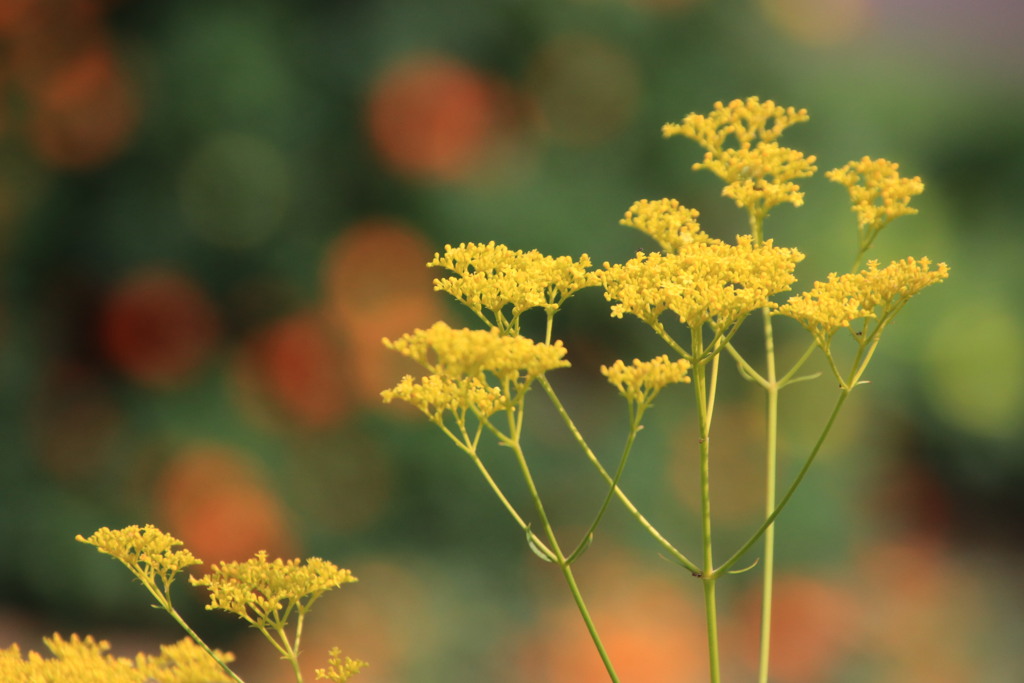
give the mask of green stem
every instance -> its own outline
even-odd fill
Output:
[[[510,443],[536,509],[537,513],[554,555],[573,597],[581,616],[584,621],[609,676],[610,680],[614,683],[619,683],[619,679],[601,640],[592,619],[577,585],[569,563],[559,545],[552,526],[549,520],[520,444],[517,437],[516,440]]]
[[[739,561],[742,557],[762,536],[789,502],[813,463],[833,425],[842,406],[849,394],[849,390],[842,389],[826,424],[818,438],[807,459],[789,487],[772,512],[761,525],[735,553],[724,563],[714,570],[714,575],[718,576],[726,572]]]
[[[652,523],[644,516],[615,482],[614,478],[606,470],[587,443],[545,377],[541,376],[538,380],[544,389],[556,410],[590,462],[606,482],[613,488],[618,499],[639,524],[652,536],[673,559],[692,573],[698,575],[701,571],[698,566],[684,555],[654,527]]]
[[[703,582],[705,602],[707,633],[710,661],[710,683],[720,683],[720,667],[718,655],[719,646],[718,640],[716,596],[715,592],[717,577],[711,576],[705,576]]]
[[[700,479],[701,487],[701,529],[704,569],[700,574],[705,580],[704,585],[706,620],[708,632],[708,646],[711,683],[720,683],[719,652],[717,630],[717,613],[715,593],[715,580],[713,559],[711,517],[709,438],[710,426],[708,406],[707,367],[704,361],[693,366],[692,374],[699,419]],[[691,330],[693,357],[700,358],[703,354],[702,330],[698,328]]]
[[[592,639],[605,667],[610,679],[614,683],[620,683],[611,661],[604,647],[577,585],[570,564],[563,558],[560,564],[563,575],[572,594],[582,618]]]
[[[169,593],[160,591],[158,587],[152,583],[144,572],[137,571],[129,565],[125,565],[131,570],[147,589],[157,600],[161,608],[165,610],[179,625],[195,643],[211,657],[231,679],[238,683],[245,683],[229,666],[216,655],[213,651],[184,620],[171,604]],[[169,585],[165,588],[169,591]]]
[[[441,423],[440,427],[445,434],[455,443],[457,447],[469,456],[493,492],[521,529],[526,531],[529,526],[523,519],[494,479],[474,448],[468,440],[464,441],[458,439],[456,435]],[[503,442],[507,442],[508,438],[487,421],[485,423]],[[538,540],[539,544],[544,547],[542,543]]]
[[[300,650],[300,645],[303,629],[305,612],[299,611],[296,620],[296,627],[294,641],[290,649],[294,655],[290,658],[296,677],[297,683],[303,683],[303,679],[298,661],[298,657]]]
[[[594,519],[576,547],[566,561],[570,564],[578,558],[590,543],[592,536],[603,517],[617,488],[640,426],[640,422],[645,406],[637,406],[635,410],[631,410],[629,434],[613,478],[609,485],[608,491]]]
[[[778,404],[779,386],[776,375],[773,328],[769,311],[766,307],[763,311],[766,360],[766,413],[765,500],[765,516],[770,517],[776,506]],[[758,683],[767,683],[770,651],[774,563],[775,528],[773,523],[765,529],[764,543],[761,624]]]

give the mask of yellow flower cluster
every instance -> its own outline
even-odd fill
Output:
[[[689,383],[690,379],[687,373],[692,365],[686,360],[682,359],[671,361],[665,354],[647,361],[633,360],[632,365],[626,365],[622,360],[618,360],[610,366],[601,366],[600,371],[608,380],[627,400],[642,404],[649,402],[666,386],[673,383]]]
[[[567,256],[553,257],[544,255],[535,250],[527,251],[513,250],[492,241],[487,244],[464,243],[456,247],[446,245],[444,255],[438,254],[427,265],[431,267],[444,267],[456,275],[434,280],[435,291],[447,292],[480,316],[483,310],[492,311],[494,322],[502,326],[504,308],[511,307],[511,317],[514,321],[526,310],[539,307],[549,312],[556,311],[563,302],[579,290],[597,284],[594,274],[587,270],[592,264],[585,253],[576,261]]]
[[[264,550],[245,562],[222,562],[212,568],[210,573],[200,578],[190,577],[190,584],[207,587],[210,593],[210,602],[206,609],[219,609],[233,613],[255,626],[282,628],[293,609],[304,615],[315,601],[326,591],[357,580],[349,570],[339,568],[331,562],[314,557],[304,561],[276,559],[270,562]]]
[[[806,110],[779,106],[769,99],[762,103],[756,96],[743,100],[733,100],[727,105],[717,101],[712,112],[707,115],[692,113],[678,123],[665,124],[662,129],[664,137],[680,135],[693,139],[705,149],[704,161],[693,165],[694,171],[705,167],[727,182],[722,195],[732,198],[739,207],[748,209],[753,216],[763,219],[774,206],[787,201],[799,207],[803,202],[803,194],[794,180],[811,176],[817,169],[814,156],[806,156],[800,151],[780,146],[776,141],[786,127],[809,119]]]
[[[778,138],[786,128],[794,124],[809,121],[807,110],[779,106],[769,99],[762,103],[758,97],[750,97],[745,100],[734,99],[727,105],[717,101],[711,113],[704,115],[693,113],[684,118],[681,124],[665,124],[662,129],[664,136],[681,135],[692,139],[709,151],[719,151],[724,148],[729,136],[733,136],[739,146],[749,146],[756,141],[772,142]]]
[[[504,408],[536,378],[550,370],[571,365],[564,357],[566,350],[560,341],[550,344],[538,343],[524,337],[504,335],[495,327],[488,330],[454,329],[443,322],[437,322],[426,330],[418,329],[395,340],[383,339],[385,346],[397,351],[426,368],[430,374],[418,379],[407,375],[393,388],[380,393],[386,403],[398,399],[408,402],[426,414],[433,421],[440,424],[446,411],[454,414],[458,422],[462,425],[467,411],[471,410],[480,417],[486,417]],[[487,374],[493,375],[502,386],[493,386],[488,383]]]
[[[826,178],[848,187],[853,209],[858,217],[862,251],[868,247],[876,234],[893,219],[900,216],[916,214],[918,210],[909,206],[912,197],[923,193],[924,185],[919,177],[905,178],[898,174],[899,165],[884,159],[874,160],[866,156],[859,161],[851,161],[842,167],[826,172]]]
[[[880,269],[876,260],[869,261],[867,268],[861,272],[842,275],[830,274],[827,282],[816,282],[811,290],[790,298],[788,302],[778,309],[778,313],[794,318],[812,333],[817,344],[827,350],[831,338],[839,329],[850,328],[853,321],[862,318],[876,318],[883,324],[914,295],[927,286],[948,278],[948,266],[942,262],[932,271],[930,259],[908,257]]]
[[[667,198],[651,201],[645,199],[635,202],[626,213],[620,224],[638,229],[653,238],[666,253],[677,253],[684,245],[696,242],[706,242],[711,238],[702,231],[697,219],[700,212],[681,205],[678,200]]]
[[[551,370],[571,365],[564,358],[566,350],[560,340],[552,344],[538,343],[524,337],[503,335],[495,328],[489,330],[455,329],[439,321],[426,330],[418,329],[393,341],[384,338],[385,346],[407,356],[433,373],[449,377],[475,377],[484,380],[484,373],[490,373],[502,381],[515,381],[522,377],[531,380]]]
[[[154,656],[140,653],[133,660],[109,655],[110,645],[107,641],[96,641],[91,635],[83,638],[73,634],[67,641],[57,634],[43,640],[53,657],[45,657],[31,650],[23,659],[17,643],[0,651],[0,679],[5,683],[225,683],[232,681],[218,663],[190,639],[184,639],[175,644],[161,646],[161,654]],[[224,662],[233,661],[233,655],[215,650],[216,655]]]
[[[314,670],[318,680],[325,679],[337,683],[343,683],[365,667],[368,663],[358,660],[354,660],[348,657],[342,658],[339,648],[332,648],[329,653],[329,662],[327,668]]]
[[[76,540],[95,546],[102,553],[107,554],[120,561],[143,582],[166,591],[178,573],[190,566],[202,564],[202,562],[186,549],[175,550],[183,542],[151,525],[140,526],[132,525],[118,530],[112,530],[104,526],[87,538],[76,534]],[[155,580],[160,577],[159,587]]]
[[[427,415],[430,420],[440,424],[446,411],[455,414],[461,422],[467,410],[471,410],[481,417],[488,417],[509,405],[500,388],[490,386],[478,378],[455,378],[432,374],[417,379],[409,375],[405,375],[396,387],[380,392],[384,402],[389,403],[396,399],[406,401]]]
[[[736,246],[717,240],[686,245],[676,254],[641,253],[623,265],[606,265],[600,273],[607,301],[613,301],[612,316],[620,318],[629,313],[658,329],[661,314],[669,310],[677,315],[680,321],[695,329],[708,322],[721,333],[754,310],[775,305],[768,299],[771,295],[788,290],[794,281],[793,269],[804,257],[797,249],[774,247],[770,240],[756,246],[751,235],[738,236]]]

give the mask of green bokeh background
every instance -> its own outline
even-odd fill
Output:
[[[950,263],[952,279],[915,300],[891,329],[822,458],[779,526],[778,572],[785,585],[804,589],[779,630],[777,681],[1017,681],[1024,668],[1024,582],[1020,571],[1024,473],[1024,318],[1020,187],[1024,184],[1024,8],[1009,0],[957,4],[917,0],[660,0],[379,0],[96,4],[26,1],[35,23],[0,20],[3,106],[0,129],[0,643],[39,648],[38,636],[58,630],[109,636],[120,652],[179,637],[122,569],[72,540],[100,526],[163,521],[155,502],[162,469],[189,442],[215,442],[258,463],[286,514],[292,552],[328,557],[362,579],[325,600],[321,639],[374,662],[359,681],[584,681],[597,656],[578,644],[582,627],[557,620],[569,602],[467,462],[434,429],[395,410],[347,397],[349,408],[325,424],[255,420],[232,385],[237,354],[251,336],[324,300],[324,256],[352,225],[381,215],[409,226],[434,250],[448,243],[495,240],[519,248],[621,261],[647,244],[616,222],[636,198],[674,197],[700,210],[706,231],[726,239],[745,225],[710,174],[689,171],[700,152],[690,141],[660,139],[660,124],[752,94],[810,110],[811,121],[787,131],[784,143],[816,155],[823,170],[866,155],[890,158],[927,183],[917,216],[901,219],[880,236],[875,256],[882,262],[912,254]],[[616,510],[579,567],[610,627],[609,648],[628,659],[629,681],[703,680],[698,587]],[[501,84],[508,135],[499,151],[458,178],[403,172],[381,154],[370,133],[368,102],[394,63],[427,59],[438,54]],[[166,387],[137,381],[97,341],[102,310],[128,274],[152,265],[185,274],[212,303],[221,333],[193,374]],[[55,39],[68,53],[82,36],[102,35],[137,99],[137,121],[107,155],[54,158],[37,133],[36,72],[19,71],[17,56]],[[601,297],[585,291],[560,318],[575,367],[558,385],[601,453],[616,453],[625,411],[595,373],[598,364],[662,351],[637,324],[609,320]],[[662,397],[626,476],[626,489],[686,548],[696,549],[685,392]],[[777,208],[767,227],[777,241],[809,253],[798,274],[805,283],[847,266],[854,233],[845,193],[819,175],[805,182],[806,206]],[[760,424],[758,396],[733,377],[725,377],[721,454],[721,548],[737,543],[756,521],[756,440],[741,435]],[[553,514],[567,532],[584,525],[602,490],[539,399],[530,443]],[[182,589],[183,608],[220,647],[236,650],[251,683],[287,680],[248,632],[202,611],[198,596]],[[785,396],[783,449],[798,455],[813,441],[833,391],[823,379]],[[722,586],[727,673],[751,678],[746,633],[754,572]],[[494,449],[494,467],[522,501],[511,465]],[[80,121],[85,140],[99,140],[103,116]],[[657,617],[658,596],[682,606],[677,619]],[[43,452],[57,440],[61,465],[56,470]],[[799,460],[783,457],[783,481]],[[793,655],[787,636],[809,649]]]

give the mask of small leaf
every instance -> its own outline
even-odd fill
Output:
[[[744,568],[736,570],[730,570],[726,573],[733,574],[739,574],[744,573],[754,568],[758,563],[760,558],[755,558],[754,562],[748,566]]]
[[[528,524],[525,528],[527,541],[530,548],[538,557],[545,561],[553,563],[557,563],[557,559],[540,540],[536,538]]]

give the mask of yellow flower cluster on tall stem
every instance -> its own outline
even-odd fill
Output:
[[[703,582],[711,682],[720,683],[716,586],[758,542],[762,542],[763,597],[758,681],[768,681],[774,558],[774,521],[793,496],[822,447],[846,398],[861,382],[884,328],[914,295],[949,276],[945,263],[933,268],[928,258],[908,258],[883,267],[871,260],[861,272],[837,275],[781,303],[775,299],[795,285],[795,268],[805,255],[795,248],[779,246],[765,236],[764,221],[778,204],[803,205],[804,191],[797,182],[816,173],[816,157],[779,145],[780,136],[789,126],[809,120],[807,111],[753,97],[715,105],[709,114],[692,114],[661,129],[666,137],[679,135],[696,141],[706,152],[693,169],[708,169],[724,181],[723,194],[747,213],[750,231],[729,243],[712,237],[699,225],[699,213],[674,199],[640,200],[631,205],[619,223],[649,235],[661,250],[642,251],[622,264],[607,263],[595,271],[585,254],[577,260],[518,251],[494,243],[448,246],[427,265],[446,268],[451,275],[435,280],[435,289],[450,294],[489,326],[486,330],[453,330],[443,323],[383,343],[424,366],[423,377],[406,376],[397,386],[381,393],[385,401],[405,400],[425,413],[469,457],[523,532],[532,551],[560,569],[612,682],[619,680],[570,567],[591,545],[609,503],[616,498],[670,558]],[[632,315],[652,329],[674,355],[602,365],[601,371],[626,402],[630,417],[625,442],[614,470],[605,466],[570,416],[546,374],[568,364],[564,344],[553,340],[553,318],[570,297],[590,286],[600,286],[614,319]],[[654,526],[619,486],[646,411],[668,386],[689,383],[692,390],[698,437],[701,512],[699,561],[692,560]],[[722,356],[734,360],[739,375],[764,389],[767,420],[765,439],[766,490],[763,520],[725,561],[716,564],[711,521],[711,436]],[[539,385],[590,463],[609,488],[596,506],[593,522],[570,551],[554,531],[522,445],[526,393]],[[815,444],[781,497],[775,492],[780,390],[813,377],[797,374],[816,348],[824,352],[841,390]],[[924,188],[918,178],[901,178],[894,163],[864,158],[829,172],[828,178],[847,186],[858,220],[858,264],[883,226],[899,216],[915,213],[908,201]],[[483,434],[490,434],[516,461],[533,505],[532,516],[521,510],[487,468],[480,454]],[[793,318],[811,334],[809,348],[787,370],[776,367],[774,317]],[[764,357],[752,362],[731,344],[741,325],[760,310]],[[841,328],[852,331],[858,350],[849,371],[841,370],[832,350],[832,339]],[[543,339],[529,339],[521,334],[520,317],[537,307],[547,316]]]

